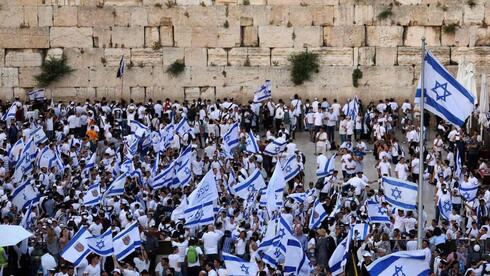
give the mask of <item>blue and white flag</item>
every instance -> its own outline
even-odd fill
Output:
[[[17,111],[17,106],[15,102],[10,106],[10,107],[5,114],[4,113],[1,119],[2,121],[6,121],[11,119],[15,119],[15,115]]]
[[[59,170],[58,171],[63,173],[65,168],[63,161],[61,158],[61,155],[58,149],[55,149],[54,152],[54,158],[50,160],[49,165],[51,167],[55,167]]]
[[[45,89],[43,88],[39,88],[28,92],[27,94],[29,98],[29,100],[33,101],[38,100],[43,100],[45,97]]]
[[[308,192],[298,193],[293,193],[288,195],[287,198],[293,199],[296,202],[300,203],[304,203],[307,198],[314,193],[314,189],[310,189]]]
[[[87,238],[87,244],[91,251],[96,254],[100,256],[105,256],[103,257],[111,256],[114,252],[113,241],[112,236],[112,232],[111,228],[108,228],[104,233],[98,236],[95,236]]]
[[[305,251],[298,240],[294,238],[295,239],[288,239],[287,244],[285,255],[284,270],[284,275],[291,275],[295,276],[300,275],[310,275],[313,269],[310,262],[306,256]]]
[[[214,177],[213,170],[209,170],[192,192],[189,196],[188,199],[189,208],[202,204],[204,204],[209,202],[213,202],[218,199],[218,193],[217,188],[216,181]]]
[[[284,138],[280,137],[272,141],[268,144],[267,145],[264,150],[264,153],[271,156],[275,156],[280,153],[285,151],[288,143]]]
[[[253,101],[254,103],[258,103],[266,100],[272,97],[271,90],[272,85],[270,80],[266,80],[264,84],[255,92]]]
[[[15,165],[15,169],[13,177],[13,182],[17,183],[21,182],[23,178],[31,174],[34,167],[37,147],[36,148],[35,144],[31,138],[28,142],[24,147],[21,153],[20,158]]]
[[[399,251],[382,257],[377,259],[368,266],[367,265],[367,270],[370,275],[384,276],[403,275],[409,275],[426,276],[430,275],[430,270],[429,266],[430,262],[430,259],[426,259],[426,255],[424,250],[415,250],[411,251]]]
[[[17,208],[21,210],[30,205],[31,204],[35,204],[39,201],[39,197],[38,193],[28,180],[15,189],[12,193],[12,202]]]
[[[136,137],[141,138],[148,132],[149,132],[149,127],[135,120],[130,120],[130,126],[131,130],[134,134]]]
[[[82,171],[82,177],[86,178],[90,178],[89,177],[90,170],[91,170],[95,167],[96,161],[96,153],[94,152],[91,156],[90,158],[85,165],[84,169]]]
[[[329,215],[329,218],[335,218],[336,215],[341,211],[342,207],[342,200],[340,194],[336,193],[336,202],[334,207],[332,211]]]
[[[138,223],[136,221],[128,226],[113,238],[113,243],[114,253],[116,257],[119,261],[123,259],[136,250],[136,248],[140,247],[142,243],[141,241],[140,232],[138,227]]]
[[[337,246],[331,256],[328,262],[331,274],[333,276],[339,275],[343,273],[346,265],[347,263],[347,258],[349,253],[350,247],[350,241],[349,237],[345,237]]]
[[[240,138],[239,137],[239,123],[237,122],[230,126],[230,127],[226,133],[224,134],[223,139],[224,143],[226,146],[230,151],[234,148],[239,145]]]
[[[368,223],[357,223],[350,229],[349,234],[352,240],[365,240],[368,234],[369,234],[370,226]]]
[[[183,117],[180,121],[176,126],[175,129],[175,134],[176,132],[179,136],[183,136],[183,135],[188,133],[192,131],[192,129],[189,125],[187,119],[187,118]]]
[[[389,220],[387,209],[376,202],[372,200],[370,200],[366,202],[367,211],[370,223],[379,223],[383,224],[390,223],[390,218]]]
[[[360,109],[360,106],[358,98],[357,97],[353,99],[352,99],[343,106],[342,110],[345,116],[350,116],[354,121]]]
[[[333,154],[324,164],[320,164],[320,166],[318,170],[316,172],[317,177],[325,177],[330,175],[334,172],[335,168],[335,164],[336,154]]]
[[[9,152],[9,161],[14,163],[18,161],[19,160],[23,150],[25,146],[24,140],[21,138],[20,137],[10,149]]]
[[[124,59],[124,56],[122,56],[120,60],[120,61],[118,69],[116,76],[118,78],[122,78],[124,74],[125,70],[125,66],[126,66]]]
[[[38,127],[30,133],[30,138],[33,139],[34,143],[38,144],[47,142],[48,140],[48,138],[43,130],[43,128],[42,127]]]
[[[163,142],[163,146],[162,150],[168,149],[171,145],[174,139],[174,126],[173,124],[169,124],[165,126],[165,127],[161,132]]]
[[[287,160],[283,166],[282,167],[284,177],[286,182],[294,178],[300,171],[300,167],[297,161],[297,156],[294,154],[287,158]]]
[[[61,253],[61,257],[67,261],[73,264],[74,267],[78,267],[81,262],[90,252],[87,242],[87,238],[92,237],[86,226],[82,226],[79,230],[68,243],[64,248]]]
[[[458,182],[460,183],[465,180],[462,174],[462,161],[459,150],[456,146],[455,162],[455,168],[454,173],[457,178],[458,176]]]
[[[417,204],[417,184],[412,182],[402,180],[390,177],[383,177],[383,187],[386,201],[396,208],[404,210],[416,210]]]
[[[256,276],[259,270],[256,262],[247,262],[244,260],[240,258],[230,254],[226,253],[223,252],[223,258],[227,272],[227,275],[232,276]]]
[[[449,220],[449,216],[451,215],[452,209],[452,203],[451,196],[449,192],[444,193],[446,194],[443,193],[439,196],[437,205],[438,205],[439,212],[441,216],[444,220]]]
[[[191,165],[191,161],[188,159],[184,164],[180,165],[178,169],[176,171],[176,177],[178,181],[178,185],[179,187],[183,187],[189,185],[192,177]]]
[[[89,186],[83,197],[83,205],[86,206],[94,206],[98,205],[101,201],[102,200],[102,196],[100,190],[100,185],[98,182]]]
[[[51,162],[52,164],[51,160],[55,160],[55,155],[54,150],[50,149],[49,146],[45,146],[42,150],[37,159],[38,160],[37,165],[40,168],[44,168],[42,167],[49,168],[52,166]]]
[[[30,226],[34,223],[36,215],[33,211],[33,207],[34,205],[32,203],[27,206],[26,211],[23,215],[21,220],[20,225],[27,230],[29,230]]]
[[[173,184],[173,180],[175,173],[175,162],[172,162],[164,168],[159,174],[155,176],[150,184],[151,188],[154,190],[159,189],[164,187],[168,187]]]
[[[286,184],[282,170],[279,164],[276,164],[273,174],[270,179],[266,189],[266,198],[267,200],[266,207],[269,214],[272,218],[273,212],[279,210],[283,205],[283,198],[284,188]]]
[[[233,194],[243,199],[247,200],[250,194],[250,193],[258,191],[266,186],[265,182],[261,174],[259,169],[255,169],[245,180],[233,186],[232,190]]]
[[[252,131],[253,130],[250,130],[246,138],[246,147],[245,151],[251,153],[258,153],[259,151],[259,147],[256,139]]]
[[[471,114],[474,108],[475,101],[475,97],[445,69],[441,63],[433,56],[431,52],[427,51],[424,59],[425,67],[425,72],[423,72],[425,89],[424,97],[425,101],[424,108],[429,111],[456,126],[461,127],[465,121]],[[417,89],[415,102],[419,104],[421,95],[421,79],[420,77]]]
[[[181,199],[181,201],[179,205],[172,211],[171,216],[171,220],[174,221],[180,220],[185,218],[184,213],[184,212],[187,207],[187,197],[184,193],[184,195]]]
[[[184,226],[191,228],[199,226],[213,224],[214,222],[214,205],[213,201],[212,201],[192,206],[187,205],[186,209],[184,211],[184,216],[185,222]]]
[[[279,218],[279,221],[277,225],[276,239],[278,242],[277,246],[278,246],[283,253],[286,253],[288,240],[292,239],[296,239],[291,228],[291,224],[290,226],[282,214]]]
[[[105,191],[104,196],[105,197],[116,196],[124,194],[124,189],[126,181],[127,175],[123,173],[124,174],[119,175],[110,185],[108,189]]]
[[[158,167],[159,169],[160,157],[160,152],[159,150],[156,154],[156,156],[153,164],[151,170],[151,176],[154,177],[157,175]]]
[[[318,198],[314,203],[310,218],[309,224],[309,228],[313,230],[318,228],[320,226],[322,222],[328,215],[322,204]]]
[[[463,181],[459,181],[460,184],[459,191],[461,195],[465,201],[470,202],[476,199],[477,197],[478,190],[479,186],[477,181],[476,183],[469,181],[467,182]]]

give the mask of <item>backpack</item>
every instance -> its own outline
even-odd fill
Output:
[[[195,246],[191,246],[188,248],[187,255],[187,262],[189,263],[193,263],[197,262],[198,254]]]

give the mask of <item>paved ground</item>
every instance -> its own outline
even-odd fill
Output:
[[[316,182],[317,178],[315,173],[317,168],[314,143],[309,140],[309,134],[306,132],[301,132],[296,135],[295,142],[300,150],[303,152],[306,157],[305,172],[305,183]],[[434,195],[434,188],[427,185],[423,187],[423,205],[429,220],[435,218]],[[364,173],[370,181],[377,180],[376,160],[371,152],[364,157]],[[340,158],[336,158],[336,169],[340,171]],[[329,151],[326,157],[330,157],[335,151]],[[371,183],[376,190],[379,187],[377,183]],[[372,151],[373,145],[372,144],[368,144],[368,148]],[[408,152],[406,144],[402,144],[406,152]],[[400,133],[399,141],[404,141]],[[394,169],[394,166],[392,166],[392,173]]]

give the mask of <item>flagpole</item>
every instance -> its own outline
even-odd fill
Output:
[[[423,230],[423,191],[422,193],[423,187],[424,165],[424,152],[423,148],[424,142],[424,104],[425,100],[424,96],[425,92],[425,52],[426,54],[425,45],[425,37],[422,37],[422,51],[421,74],[421,88],[419,105],[420,109],[420,126],[419,149],[419,169],[418,192],[417,196],[418,198],[418,224],[417,247],[422,250]]]

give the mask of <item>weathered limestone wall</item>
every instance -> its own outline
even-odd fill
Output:
[[[48,56],[65,54],[75,72],[47,88],[47,95],[53,94],[57,98],[69,99],[130,97],[136,100],[151,98],[233,97],[244,102],[250,99],[253,92],[266,78],[273,81],[273,93],[276,98],[287,98],[296,93],[308,98],[313,96],[343,99],[355,95],[368,99],[384,97],[411,98],[415,90],[420,60],[420,38],[425,35],[429,47],[444,64],[454,73],[461,55],[477,65],[477,73],[490,73],[490,1],[482,0],[376,0],[101,0],[0,0],[0,98],[25,97],[25,93],[35,86],[33,76],[39,73],[42,61]],[[306,50],[320,54],[321,71],[309,82],[297,87],[290,81],[288,55]],[[177,59],[185,59],[186,71],[175,79],[165,72],[167,67]],[[133,65],[125,74],[122,94],[120,80],[115,77],[121,54]],[[352,71],[357,67],[362,70],[363,76],[357,89],[352,86]],[[385,19],[379,19],[377,15],[391,7],[392,15]],[[446,26],[456,24],[456,32],[448,32]]]

